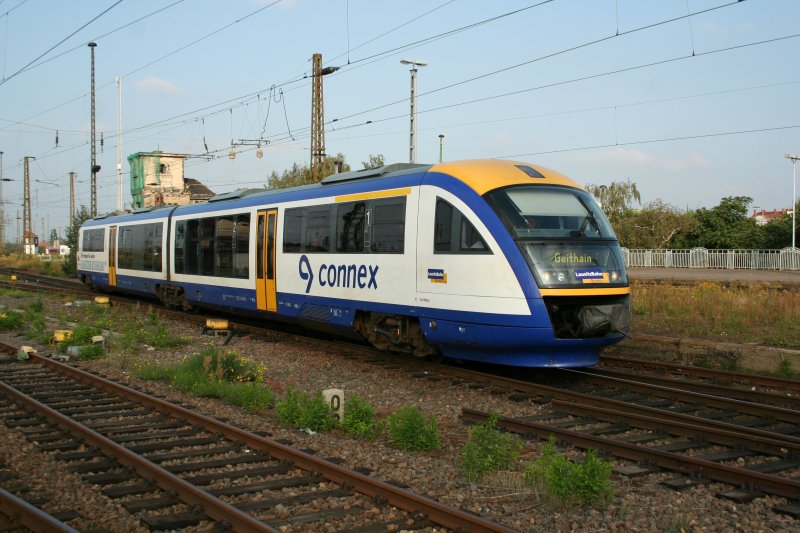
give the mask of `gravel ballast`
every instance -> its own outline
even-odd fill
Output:
[[[313,449],[318,456],[340,458],[345,467],[369,469],[370,475],[522,531],[797,531],[797,520],[770,511],[773,506],[787,503],[783,498],[763,497],[743,505],[715,497],[716,493],[733,487],[715,482],[678,492],[660,486],[660,482],[677,476],[666,471],[637,477],[613,476],[615,495],[610,504],[598,507],[559,507],[536,490],[522,485],[518,472],[501,472],[478,484],[468,482],[460,471],[460,450],[467,438],[467,427],[459,420],[462,406],[509,416],[529,416],[548,407],[527,401],[514,402],[505,395],[492,394],[490,388],[473,389],[464,383],[426,379],[404,365],[386,364],[347,354],[344,350],[316,346],[288,336],[270,340],[254,336],[234,337],[227,346],[238,354],[265,365],[268,384],[280,395],[288,386],[310,394],[329,388],[343,389],[346,396],[357,393],[375,407],[382,417],[402,406],[415,406],[438,419],[442,448],[434,452],[407,452],[390,447],[384,436],[371,441],[354,438],[339,429],[316,435],[279,425],[274,409],[254,415],[220,401],[188,396],[162,381],[143,381],[136,378],[133,366],[141,362],[175,363],[209,345],[220,346],[226,338],[203,335],[199,327],[162,319],[172,333],[192,339],[188,345],[178,349],[152,349],[143,346],[137,356],[114,356],[113,336],[109,338],[110,356],[77,364],[82,368],[98,371],[112,379],[132,384],[171,400],[183,402],[202,412],[255,432],[267,432],[272,438],[291,441],[295,447]],[[144,527],[113,502],[82,488],[81,478],[66,471],[65,466],[42,455],[16,431],[1,426],[0,459],[29,484],[38,485],[52,492],[65,507],[75,509],[87,516],[86,527],[103,527],[111,531],[145,531]],[[520,460],[535,460],[541,452],[540,442],[524,441]],[[1,339],[16,346],[33,342],[7,332]],[[61,317],[63,301],[47,304],[45,313]],[[0,302],[10,308],[23,308],[27,301],[1,297]],[[580,455],[577,450],[564,449],[567,455]]]

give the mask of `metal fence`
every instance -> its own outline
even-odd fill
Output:
[[[687,249],[633,249],[621,248],[627,268],[646,268],[650,267],[665,268],[689,268],[734,269],[787,270],[800,270],[800,248],[793,249],[788,247],[780,250],[726,250],[699,248]]]

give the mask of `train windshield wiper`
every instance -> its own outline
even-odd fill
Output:
[[[573,232],[573,236],[578,237],[587,237],[585,232],[587,225],[591,222],[592,226],[599,236],[600,232],[599,226],[593,212],[587,205],[582,198],[578,197],[576,198],[580,203],[586,210],[587,214],[582,221],[577,231]]]

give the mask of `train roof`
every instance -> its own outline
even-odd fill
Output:
[[[300,186],[286,189],[245,189],[213,196],[205,202],[180,206],[172,205],[141,208],[125,213],[114,212],[98,216],[92,219],[101,225],[105,219],[112,218],[123,219],[130,216],[140,219],[167,216],[172,209],[179,212],[194,211],[204,211],[213,204],[223,204],[212,206],[222,208],[226,202],[234,200],[249,200],[249,203],[265,197],[303,192],[322,191],[327,188],[368,181],[431,173],[438,173],[450,176],[464,183],[479,195],[503,187],[518,185],[559,185],[580,188],[579,184],[559,173],[548,168],[524,162],[495,159],[497,160],[469,160],[436,164],[432,165],[426,164],[398,163],[375,168],[365,169],[331,175],[323,179],[320,183]]]

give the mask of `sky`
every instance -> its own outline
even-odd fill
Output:
[[[6,239],[13,243],[23,198],[23,157],[30,156],[33,227],[38,234],[68,225],[69,172],[76,172],[76,204],[90,206],[91,57],[88,42],[95,42],[98,213],[117,209],[117,138],[121,138],[122,203],[130,205],[128,154],[157,150],[188,154],[185,177],[198,179],[217,193],[264,186],[269,175],[310,161],[311,56],[320,52],[324,65],[340,68],[323,78],[326,153],[343,155],[354,170],[378,153],[389,163],[409,161],[410,71],[402,58],[428,63],[417,71],[417,163],[434,163],[461,159],[498,158],[525,161],[557,170],[583,185],[632,180],[646,203],[659,200],[682,210],[716,206],[724,196],[750,196],[755,209],[786,209],[792,204],[792,164],[784,155],[800,153],[800,0],[502,0],[408,0],[400,2],[361,0],[0,0],[0,144],[6,224]]]

